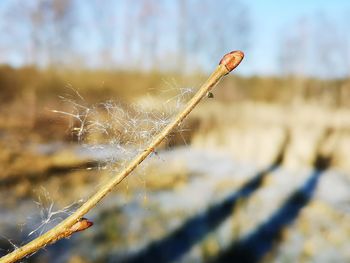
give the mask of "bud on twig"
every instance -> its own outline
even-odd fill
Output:
[[[60,239],[64,238],[68,238],[73,234],[84,230],[92,226],[93,224],[93,222],[92,222],[87,219],[83,217],[79,219],[78,219],[76,223],[71,226],[68,230],[66,230],[60,234],[59,234],[48,243],[53,243]]]
[[[244,53],[241,51],[233,51],[229,53],[228,53],[220,60],[219,65],[224,65],[229,72],[230,72],[238,66],[243,59],[244,57]]]
[[[82,218],[70,228],[70,231],[73,233],[77,232],[82,231],[92,226],[93,224],[94,223],[85,218]]]

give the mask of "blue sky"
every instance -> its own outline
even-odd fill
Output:
[[[339,31],[343,31],[350,35],[350,1],[344,0],[302,0],[286,1],[258,0],[246,0],[245,2],[249,4],[253,26],[253,38],[256,45],[253,45],[246,58],[246,63],[242,65],[242,71],[247,74],[274,74],[278,73],[278,63],[275,62],[278,55],[278,44],[283,34],[289,34],[288,30],[299,21],[303,19],[316,19],[323,14],[328,17]],[[251,60],[248,56],[252,56]]]
[[[249,47],[245,51],[246,57],[239,70],[242,75],[272,75],[281,74],[282,70],[278,59],[281,55],[281,44],[286,38],[291,43],[289,47],[293,48],[302,47],[309,50],[301,52],[301,58],[293,60],[293,51],[290,55],[294,63],[289,69],[292,73],[296,70],[307,75],[321,75],[326,77],[339,77],[350,73],[347,67],[350,56],[350,7],[350,1],[342,0],[327,1],[323,0],[305,0],[283,1],[261,0],[240,0],[247,6],[250,16],[251,30]],[[16,50],[16,45],[7,42],[5,47],[1,46],[3,43],[0,37],[0,63],[7,63],[18,66],[25,63],[24,54]],[[97,57],[93,54],[98,51],[98,43],[92,33],[89,40],[85,39],[86,34],[82,33],[80,36],[84,45],[80,50],[86,50],[90,58]],[[335,52],[330,58],[322,58],[326,61],[332,61],[332,72],[327,76],[327,67],[319,67],[324,63],[321,59],[322,55],[316,52],[319,47],[334,48]],[[166,48],[168,47],[170,51],[175,48],[171,36],[175,27],[170,26],[169,38],[165,37],[161,45]],[[320,19],[326,20],[331,25],[323,30],[317,27],[316,22]],[[0,15],[4,11],[11,0],[0,0]],[[172,11],[175,1],[163,0],[168,4],[168,9]],[[237,49],[234,40],[238,36],[233,36],[232,49]],[[204,56],[199,52],[193,51],[194,56]],[[0,19],[0,31],[3,26],[5,21]],[[122,17],[123,8],[119,8],[118,14]],[[306,40],[300,41],[302,34],[306,35]],[[122,53],[121,47],[116,47],[116,52]],[[115,1],[117,7],[120,1]],[[80,1],[80,5],[87,2]],[[169,12],[169,19],[173,15]],[[293,43],[300,45],[293,47]],[[130,4],[133,1],[125,1]],[[136,46],[136,57],[138,56]],[[89,61],[93,63],[93,58]]]

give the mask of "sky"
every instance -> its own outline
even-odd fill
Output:
[[[278,54],[280,39],[284,34],[289,34],[288,29],[303,19],[311,19],[326,15],[335,25],[338,30],[350,35],[350,1],[346,0],[300,0],[288,1],[284,0],[280,1],[266,0],[246,0],[250,9],[253,28],[253,36],[254,42],[258,45],[253,45],[246,57],[246,63],[241,65],[241,69],[246,74],[259,74],[272,75],[277,74],[279,70],[279,66],[276,62],[276,58]]]
[[[290,72],[295,73],[304,73],[308,75],[331,77],[340,77],[350,74],[349,66],[350,56],[350,13],[350,1],[346,0],[297,0],[291,1],[253,0],[240,0],[248,7],[251,26],[250,43],[245,51],[246,55],[245,60],[240,67],[240,73],[244,75],[278,75],[282,73],[281,64],[279,60],[281,53],[281,43],[285,39],[289,39],[291,43],[287,48],[296,49],[301,47],[309,50],[299,52],[291,50],[291,57],[286,58],[290,63]],[[0,63],[7,63],[18,67],[25,63],[23,56],[15,50],[15,45],[7,44],[6,49],[2,48],[0,39]],[[94,37],[89,41],[85,40],[83,49],[88,51],[90,57],[94,57],[98,43],[94,42]],[[335,49],[333,56],[324,58],[316,52],[319,47]],[[318,19],[326,19],[332,26],[319,29],[313,23]],[[15,0],[0,0],[0,13],[5,10],[9,3]],[[163,42],[164,47],[174,48],[171,38],[169,37],[168,43]],[[300,32],[305,34],[305,40],[293,43],[300,37]],[[175,5],[175,1],[165,0],[169,6]],[[329,63],[330,67],[319,67],[326,62]],[[4,22],[0,17],[0,29]],[[233,40],[232,49],[236,47]],[[114,2],[118,6],[118,1]],[[301,56],[297,59],[293,57]]]

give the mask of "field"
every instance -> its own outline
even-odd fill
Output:
[[[187,262],[209,261],[220,262],[234,258],[248,261],[281,262],[346,262],[350,260],[349,225],[350,213],[350,162],[348,152],[350,145],[350,83],[349,79],[327,80],[292,77],[250,77],[234,76],[223,80],[213,92],[214,98],[206,98],[180,128],[176,131],[129,177],[125,180],[95,209],[87,215],[94,223],[93,227],[50,246],[29,258],[29,262],[104,262],[113,260],[130,262],[151,261],[155,258],[160,262],[178,261]],[[32,67],[16,69],[4,65],[0,70],[1,103],[0,112],[0,163],[3,168],[0,174],[0,234],[0,256],[47,230],[69,214],[88,196],[126,164],[172,117],[185,103],[205,78],[204,74],[183,75],[176,73],[89,70],[74,71],[42,70]]]

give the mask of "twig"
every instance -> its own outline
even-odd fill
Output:
[[[205,97],[220,80],[220,79],[238,66],[244,56],[243,52],[239,51],[234,51],[225,55],[221,60],[218,66],[185,107],[174,119],[174,120],[165,127],[154,139],[147,148],[132,160],[129,165],[118,174],[112,178],[104,185],[71,215],[52,229],[23,246],[16,249],[12,252],[6,255],[0,259],[0,263],[7,263],[17,261],[37,251],[41,248],[53,243],[60,239],[68,237],[75,232],[83,230],[91,226],[93,223],[82,217],[88,212],[105,196],[126,177],[150,154],[154,151],[154,150],[173,129],[180,125],[186,116],[190,113],[203,97]]]

